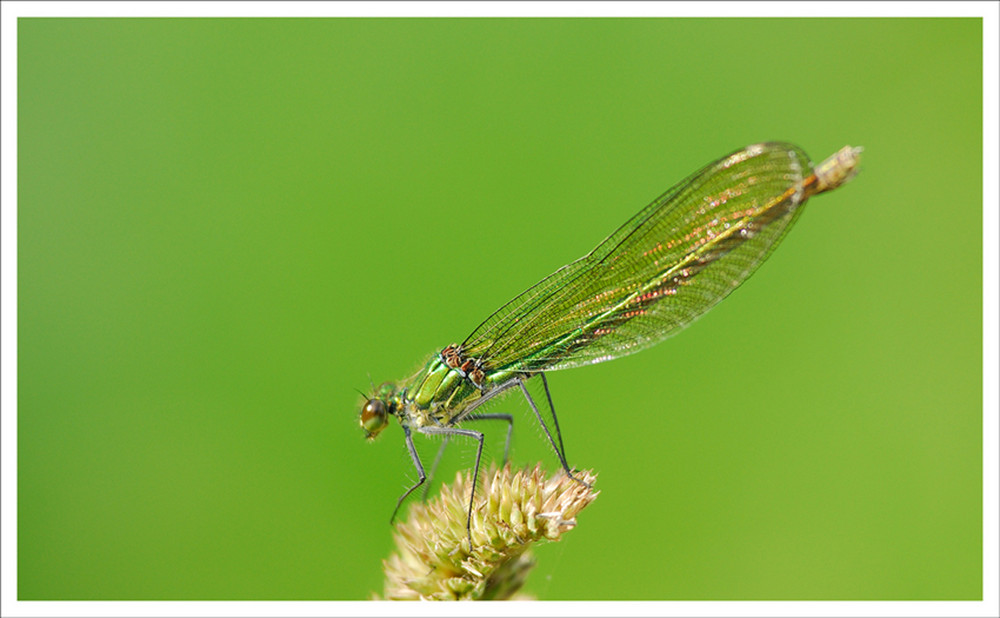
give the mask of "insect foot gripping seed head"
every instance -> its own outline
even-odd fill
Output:
[[[836,153],[825,160],[813,169],[817,179],[816,194],[836,188],[852,179],[858,172],[858,167],[860,160],[860,153],[864,151],[862,147],[845,146]]]
[[[397,552],[383,563],[386,576],[385,598],[392,600],[508,600],[520,589],[535,561],[527,550],[536,541],[556,541],[575,526],[577,514],[595,499],[599,492],[560,473],[550,478],[539,466],[512,472],[509,465],[499,470],[494,469],[484,476],[482,491],[477,491],[471,529],[474,550],[468,551],[466,524],[467,502],[471,487],[469,475],[459,473],[455,482],[442,488],[439,496],[425,504],[413,504],[407,522],[399,525],[395,534]],[[576,472],[581,480],[592,485],[597,477],[589,471]]]

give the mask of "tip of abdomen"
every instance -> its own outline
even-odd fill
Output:
[[[834,189],[851,180],[859,171],[860,154],[864,149],[861,147],[846,146],[813,168],[817,181],[815,193],[820,193]]]

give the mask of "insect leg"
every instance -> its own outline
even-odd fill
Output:
[[[500,395],[521,382],[521,377],[515,377],[509,379],[496,387],[487,392],[478,399],[473,402],[458,416],[449,423],[453,425],[461,421],[479,407],[495,397]]]
[[[478,442],[477,452],[472,481],[467,519],[467,532],[470,554],[472,551],[471,528],[471,517],[480,464],[484,441],[484,434],[478,431],[451,427],[428,426],[417,429],[422,433],[433,435],[442,435],[446,436],[459,435],[475,438]]]
[[[449,423],[451,427],[467,419],[472,420],[486,419],[497,420],[506,420],[508,423],[508,430],[505,445],[504,463],[508,460],[510,442],[513,428],[513,419],[511,415],[505,414],[472,414],[475,410],[495,397],[520,384],[522,379],[519,377],[515,377],[509,379],[491,390],[472,403],[459,415],[453,418]]]
[[[560,448],[562,444],[561,437],[559,446],[554,441],[548,428],[538,408],[527,389],[523,381],[519,381],[518,383],[524,395],[539,421],[551,445],[555,451],[567,476],[575,481],[588,487],[592,487],[590,484],[583,481],[573,475],[569,467],[563,450]],[[558,424],[554,410],[551,404],[551,399],[549,396],[550,410],[558,432]]]
[[[508,460],[510,444],[513,428],[513,418],[511,414],[497,413],[488,413],[484,414],[474,414],[463,417],[462,422],[484,420],[503,420],[508,423],[503,460],[503,464],[506,464]]]
[[[419,478],[418,482],[411,487],[398,499],[396,508],[394,510],[390,519],[390,524],[393,522],[404,500],[415,490],[421,486],[425,482],[427,478],[413,443],[412,438],[411,431],[408,427],[404,426],[403,427],[407,447],[415,467],[418,473]]]
[[[507,422],[508,426],[506,434],[504,453],[502,463],[506,464],[509,457],[509,451],[513,428],[513,418],[511,414],[495,413],[488,413],[486,414],[474,414],[466,416],[462,418],[462,422],[485,420],[503,420]],[[422,501],[426,502],[427,496],[437,469],[446,447],[448,445],[450,437],[446,435],[437,453],[434,461],[427,476],[427,480],[422,495]]]
[[[559,449],[561,450],[564,460],[566,457],[566,453],[559,426],[553,403],[545,374],[541,371],[540,375],[548,402],[550,412],[551,412],[556,432],[557,438],[559,442]]]
[[[437,469],[446,447],[449,441],[450,436],[445,436],[434,460],[427,478],[427,482],[422,493],[421,501],[426,502],[427,496]]]

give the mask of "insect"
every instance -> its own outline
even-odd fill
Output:
[[[359,419],[368,439],[374,439],[394,417],[399,421],[419,480],[398,499],[392,521],[404,500],[428,479],[413,443],[413,433],[445,437],[464,436],[478,441],[466,528],[472,551],[471,517],[485,434],[467,426],[483,419],[507,422],[506,458],[514,419],[508,414],[479,412],[482,405],[513,388],[524,394],[567,475],[581,483],[570,470],[545,372],[608,361],[647,348],[682,330],[741,285],[766,259],[797,220],[808,198],[839,187],[857,174],[861,149],[846,146],[815,167],[801,149],[789,143],[771,142],[747,146],[703,167],[642,209],[585,256],[555,271],[499,308],[462,341],[437,351],[416,374],[402,382],[382,384],[363,404]],[[524,383],[535,376],[541,381],[554,435]]]

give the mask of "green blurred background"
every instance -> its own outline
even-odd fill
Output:
[[[19,24],[18,595],[21,599],[363,599],[382,589],[381,562],[392,550],[389,513],[413,474],[398,425],[368,445],[357,425],[358,389],[408,375],[432,352],[461,339],[503,301],[584,252],[688,172],[751,142],[787,139],[821,160],[845,144],[865,146],[862,172],[850,185],[813,201],[791,234],[759,273],[706,317],[663,345],[619,361],[549,375],[571,464],[598,470],[601,496],[562,542],[542,546],[527,591],[542,599],[975,599],[981,597],[982,28],[979,19],[281,19],[187,20],[21,19]],[[523,403],[512,396],[496,407],[517,415],[514,462],[559,467]],[[471,463],[474,445],[460,444],[445,461],[444,479]],[[500,454],[502,427],[493,427],[489,450]],[[422,455],[430,460],[437,444],[421,441]]]

